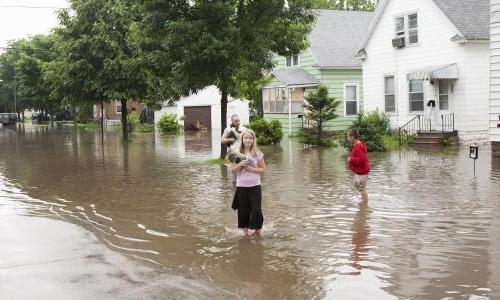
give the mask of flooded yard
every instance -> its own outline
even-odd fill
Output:
[[[369,154],[372,168],[368,186],[370,200],[364,204],[353,203],[352,175],[346,166],[347,152],[342,148],[320,149],[306,147],[294,140],[283,139],[281,145],[262,147],[268,168],[262,179],[264,224],[262,239],[244,238],[236,226],[236,213],[230,208],[233,192],[226,168],[206,162],[219,154],[218,133],[188,133],[177,136],[150,134],[134,135],[131,144],[123,145],[118,132],[107,132],[102,146],[99,131],[75,131],[71,128],[21,125],[18,129],[6,127],[0,130],[0,223],[4,227],[17,217],[65,221],[50,225],[60,229],[65,224],[75,225],[92,246],[97,242],[107,251],[130,261],[131,272],[147,267],[155,272],[138,271],[142,275],[135,281],[156,283],[133,296],[168,294],[170,290],[160,287],[168,284],[170,276],[179,276],[194,281],[183,290],[194,297],[232,297],[261,299],[459,299],[472,297],[476,299],[500,299],[500,161],[492,159],[487,145],[481,146],[474,179],[473,164],[466,147],[438,149],[410,149]],[[15,246],[3,233],[0,237],[0,254]],[[5,275],[9,266],[0,262],[0,274]],[[121,289],[128,284],[109,282]],[[85,243],[71,245],[85,250]],[[107,293],[110,299],[120,294]],[[206,291],[198,293],[202,285]]]

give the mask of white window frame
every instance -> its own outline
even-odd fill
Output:
[[[418,45],[420,40],[419,31],[419,14],[416,12],[415,12],[407,15],[407,27],[408,25],[407,32],[407,41],[409,46]],[[417,27],[415,28],[410,29],[410,16],[412,15],[416,15],[417,21]],[[417,42],[411,43],[410,42],[410,31],[416,31],[417,38]]]
[[[406,37],[406,26],[405,19],[406,19],[404,15],[399,15],[395,17],[394,18],[394,31],[395,37]],[[403,18],[403,29],[402,31],[398,31],[397,28],[397,20],[401,18]],[[402,34],[397,34],[399,33],[404,33]]]
[[[299,55],[293,55],[285,57],[285,67],[287,67],[287,68],[296,66],[300,64]],[[294,57],[298,58],[296,59],[297,63],[295,65],[294,62]],[[290,65],[288,65],[287,61],[289,57],[290,59]]]
[[[402,14],[396,15],[394,18],[394,36],[397,37],[404,37],[406,46],[416,46],[420,44],[420,40],[419,27],[420,23],[419,12],[417,11],[411,11],[413,12],[409,12]],[[409,16],[412,15],[416,15],[417,17],[417,27],[410,30],[412,31],[416,31],[417,33],[417,37],[418,41],[415,43],[411,43],[410,45],[409,36],[410,31],[409,24]],[[403,18],[403,31],[397,31],[397,20],[401,18]],[[398,33],[400,33],[403,32],[403,34],[398,35]]]
[[[115,113],[117,113],[121,114],[121,108],[122,106],[120,101],[115,101]]]
[[[410,114],[413,113],[421,113],[425,111],[425,81],[423,80],[414,80],[417,81],[421,81],[422,83],[422,97],[423,109],[421,110],[412,110],[412,101],[410,98],[410,94],[412,93],[410,89],[411,88],[411,84],[409,80],[408,83],[408,110]],[[412,92],[415,93],[417,92]]]
[[[344,113],[344,117],[350,117],[348,118],[355,117],[360,113],[360,96],[359,91],[360,83],[358,82],[345,82],[343,85],[343,93]],[[356,107],[357,113],[353,115],[348,115],[347,112],[347,106],[346,93],[346,89],[349,85],[349,87],[354,86],[356,87]],[[351,100],[350,100],[348,101],[353,101]]]
[[[384,105],[384,112],[388,114],[396,114],[397,110],[397,91],[396,93],[397,87],[396,78],[395,74],[384,74],[383,77]],[[388,78],[391,77],[393,78],[394,86],[393,94],[394,98],[394,111],[387,111],[386,104],[386,96],[391,94],[386,94],[386,78]]]

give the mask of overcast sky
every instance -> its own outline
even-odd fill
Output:
[[[9,40],[23,38],[38,34],[44,34],[48,33],[50,29],[57,26],[57,17],[56,12],[57,8],[65,7],[69,6],[66,0],[0,0],[0,47],[2,47],[6,47]],[[0,48],[0,52],[4,52],[4,48]]]

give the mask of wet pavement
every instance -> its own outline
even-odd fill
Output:
[[[372,173],[369,180],[369,203],[360,204],[353,201],[352,175],[344,165],[348,155],[342,148],[314,149],[285,139],[280,146],[262,147],[268,168],[263,180],[264,238],[243,238],[236,226],[236,214],[230,209],[232,190],[226,168],[206,163],[219,152],[218,134],[200,133],[172,136],[149,134],[135,135],[128,146],[121,143],[118,131],[107,131],[103,147],[99,132],[52,126],[27,126],[15,130],[6,127],[0,130],[0,256],[0,289],[13,298],[46,295],[75,298],[202,298],[389,299],[404,298],[419,299],[500,298],[500,204],[500,162],[492,159],[487,146],[481,146],[474,179],[472,160],[468,158],[468,148],[416,149],[370,154]]]

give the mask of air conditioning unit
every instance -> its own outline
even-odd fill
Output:
[[[399,37],[392,39],[392,46],[395,48],[401,48],[405,47],[405,38],[406,37],[402,36],[400,37]]]

